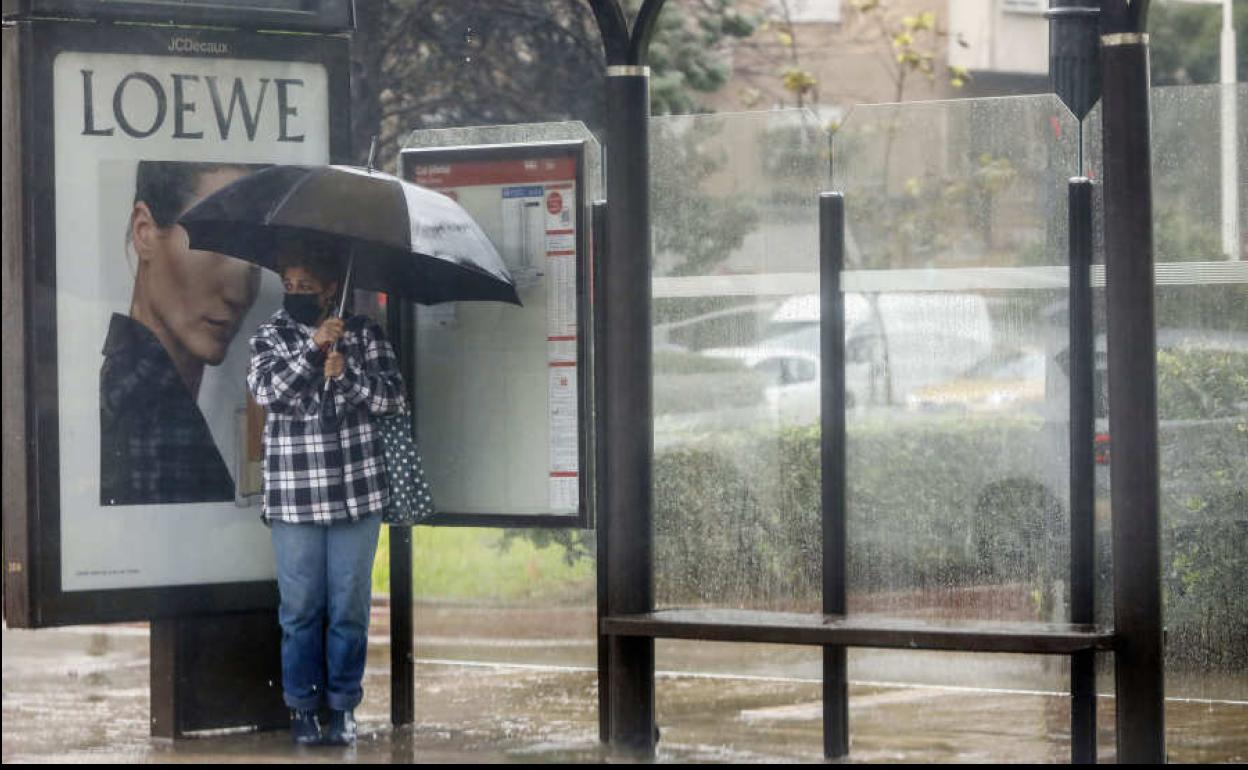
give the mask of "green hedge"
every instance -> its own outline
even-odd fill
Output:
[[[1066,533],[1050,531],[1064,522],[1054,512],[1048,527],[1031,527],[1043,542],[1016,543],[1015,530],[1029,528],[1025,520],[1044,482],[1025,475],[1045,459],[1044,426],[1037,421],[993,419],[970,423],[952,417],[856,425],[850,432],[848,453],[850,574],[856,585],[888,591],[968,582],[987,574],[1020,578],[1053,541],[1064,542]],[[819,430],[813,427],[717,436],[714,441],[661,452],[655,457],[656,588],[660,597],[673,602],[696,601],[817,603],[821,583]],[[1008,553],[997,559],[994,544],[1008,544]],[[996,504],[1009,510],[989,511],[984,506]]]
[[[1248,492],[1243,487],[1194,503],[1190,524],[1167,523],[1163,545],[1163,561],[1166,571],[1163,578],[1168,657],[1174,662],[1199,669],[1242,670],[1248,665]]]
[[[1050,468],[1059,485],[1023,471],[1054,463],[1052,430],[1036,420],[930,418],[906,421],[850,424],[848,459],[850,590],[878,592],[953,591],[960,587],[1024,584],[1033,598],[1036,619],[1050,619],[1068,571],[1068,517],[1062,468]],[[660,602],[805,608],[818,608],[821,583],[819,437],[817,428],[721,435],[712,442],[660,452],[655,459],[656,592]],[[1242,668],[1248,663],[1248,437],[1232,421],[1204,434],[1200,452],[1179,446],[1162,452],[1166,615],[1172,660],[1199,667]],[[1102,617],[1109,623],[1110,568],[1108,523],[1102,521],[1098,533]]]
[[[1157,357],[1159,417],[1163,420],[1238,418],[1247,423],[1243,406],[1248,403],[1248,351],[1198,349],[1160,350]]]
[[[951,594],[964,587],[1022,585],[1031,594],[1036,619],[1054,619],[1069,569],[1065,426],[1044,424],[1039,418],[894,412],[885,418],[851,421],[848,435],[849,573],[851,591]],[[819,607],[821,578],[819,429],[815,426],[775,430],[720,432],[658,451],[654,459],[655,592],[661,604],[703,603],[813,609]],[[1158,390],[1161,428],[1164,582],[1170,661],[1201,668],[1248,668],[1248,424],[1243,402],[1248,396],[1248,357],[1244,353],[1192,349],[1158,355]],[[558,543],[570,564],[594,554],[592,533],[575,529],[507,532],[501,545],[521,536],[544,546]],[[1108,520],[1097,519],[1100,618],[1110,622],[1110,548]],[[687,362],[681,370],[691,378],[732,371],[734,363]],[[1107,501],[1106,472],[1101,470],[1097,496]]]

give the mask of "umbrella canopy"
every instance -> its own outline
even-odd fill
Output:
[[[281,243],[294,238],[315,240],[351,257],[353,287],[391,293],[425,305],[454,300],[490,300],[520,304],[512,278],[495,248],[470,215],[449,197],[384,173],[345,166],[274,166],[239,180],[217,191],[184,214],[179,221],[189,234],[191,247],[234,256],[277,271],[276,259]]]

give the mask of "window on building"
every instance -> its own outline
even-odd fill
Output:
[[[841,0],[769,0],[772,12],[780,18],[788,17],[793,23],[841,22]]]

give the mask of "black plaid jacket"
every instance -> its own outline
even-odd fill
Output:
[[[248,382],[253,397],[267,412],[264,440],[264,522],[329,524],[383,513],[389,497],[381,438],[370,417],[400,412],[406,395],[395,355],[379,326],[362,316],[350,317],[338,348],[347,358],[343,376],[330,380],[329,398],[325,398],[324,355],[312,340],[313,328],[297,323],[283,308],[257,330],[250,341],[251,357]]]
[[[105,357],[100,376],[101,505],[130,505],[234,501],[234,483],[201,412],[161,343],[145,325],[127,316],[113,314],[103,352]]]

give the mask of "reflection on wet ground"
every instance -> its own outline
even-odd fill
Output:
[[[569,625],[532,613],[513,624],[495,624],[495,635],[473,632],[474,621],[454,612],[441,618],[427,610],[418,613],[417,724],[397,731],[389,726],[388,657],[383,622],[375,628],[360,717],[362,737],[356,749],[291,749],[286,733],[210,735],[169,744],[148,736],[148,634],[143,626],[121,626],[3,632],[3,761],[8,762],[332,762],[609,762],[630,760],[599,745],[593,639],[582,633],[551,633]],[[1033,666],[1015,656],[973,656],[996,663],[976,669],[954,664],[971,658],[863,651],[851,664],[851,676],[882,671],[889,655],[901,674],[922,667],[948,670],[947,682],[910,687],[882,681],[851,686],[852,760],[866,762],[1063,762],[1069,759],[1068,705],[1064,696],[1042,692],[1064,679],[1064,670]],[[821,709],[816,650],[749,645],[660,645],[656,708],[663,732],[656,759],[661,762],[710,762],[817,761],[821,759]],[[1168,742],[1173,761],[1248,761],[1248,703],[1238,702],[1223,700],[1170,701],[1167,706]],[[1113,760],[1113,700],[1103,697],[1100,710],[1101,761]],[[1016,690],[982,689],[1003,686],[1009,672]],[[462,644],[455,644],[453,626],[460,628]],[[979,688],[955,686],[958,678]]]

